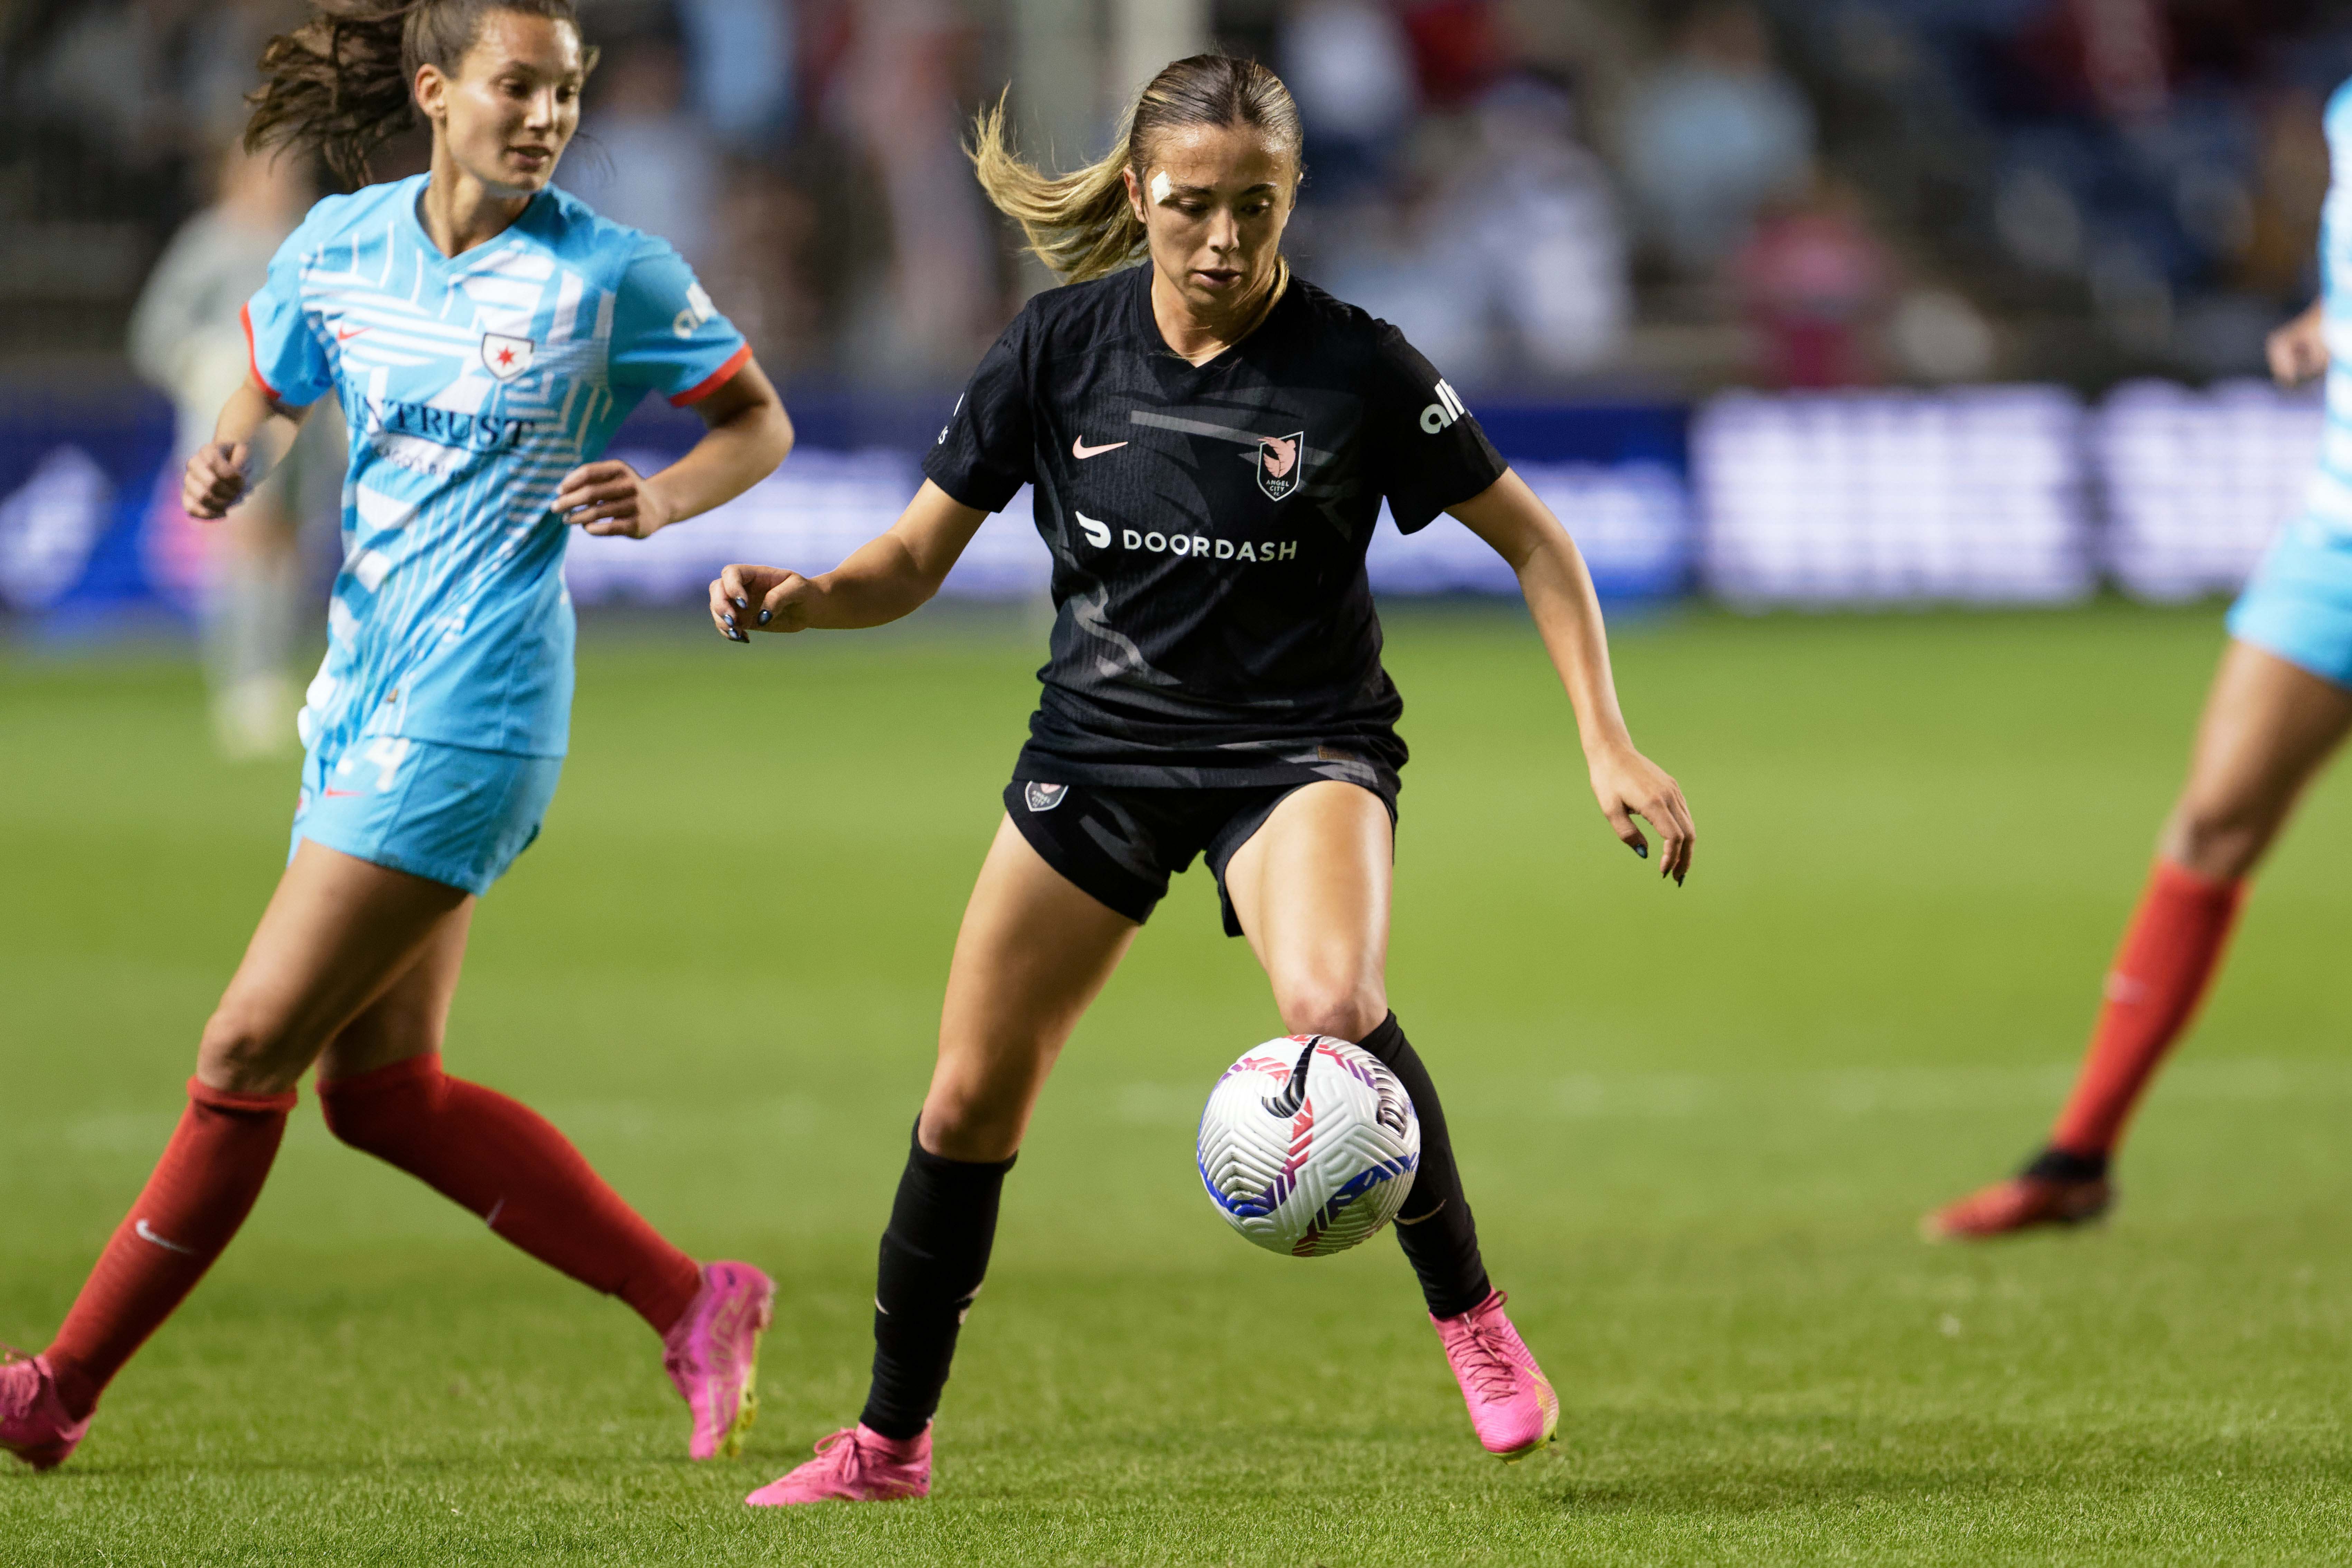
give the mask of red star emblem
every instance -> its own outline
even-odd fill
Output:
[[[515,356],[511,348],[501,348],[497,356],[499,363],[502,367],[511,364]]]

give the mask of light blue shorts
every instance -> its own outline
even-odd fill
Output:
[[[2338,541],[2305,518],[2290,524],[2268,550],[2228,616],[2230,635],[2273,653],[2340,686],[2352,687],[2352,541]]]
[[[373,863],[482,894],[536,838],[562,770],[562,758],[520,755],[415,739],[364,737],[334,756],[314,747],[306,757],[288,858],[303,838]]]

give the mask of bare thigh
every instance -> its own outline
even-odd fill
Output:
[[[2229,643],[2202,713],[2186,786],[2164,830],[2159,847],[2164,857],[2210,880],[2231,880],[2250,872],[2284,826],[2300,795],[2352,726],[2352,694],[2251,643]]]
[[[1044,862],[1007,818],[1000,825],[967,907],[952,958],[941,1020],[938,1063],[921,1113],[919,1135],[923,1148],[952,1159],[989,1163],[1010,1158],[1020,1145],[1037,1095],[1075,1025],[1113,972],[1140,927],[1081,891]]]
[[[1230,859],[1225,889],[1252,948],[1268,976],[1286,1029],[1359,1041],[1382,1022],[1388,1012],[1384,977],[1393,879],[1393,827],[1384,803],[1370,790],[1343,782],[1323,780],[1292,792]]]
[[[475,904],[471,900],[436,925],[419,955],[397,978],[331,1040],[318,1060],[321,1082],[344,1080],[441,1049],[450,1006],[461,974]]]
[[[305,840],[299,843],[202,1040],[196,1075],[211,1087],[236,1092],[274,1093],[291,1087],[325,1048],[380,999],[454,928],[459,956],[475,899],[461,890],[364,862]]]

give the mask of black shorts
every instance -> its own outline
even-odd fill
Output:
[[[1007,785],[1003,798],[1009,817],[1040,857],[1069,882],[1108,908],[1141,925],[1168,891],[1171,875],[1187,870],[1196,855],[1202,855],[1218,885],[1223,928],[1228,937],[1244,935],[1223,881],[1231,859],[1288,795],[1316,779],[1238,787],[1137,787],[1046,783],[1016,779]],[[1388,810],[1393,827],[1398,812],[1393,789],[1372,789]]]

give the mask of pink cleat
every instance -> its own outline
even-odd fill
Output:
[[[1475,1429],[1484,1448],[1510,1463],[1552,1441],[1560,1416],[1557,1396],[1503,1310],[1507,1297],[1497,1290],[1475,1308],[1452,1318],[1432,1318],[1468,1406]]]
[[[862,1425],[835,1432],[814,1444],[815,1458],[806,1461],[777,1480],[748,1495],[746,1503],[754,1507],[787,1506],[825,1500],[886,1500],[927,1497],[930,1481],[931,1438],[929,1427],[912,1439],[893,1440]]]
[[[690,1458],[700,1461],[722,1453],[731,1457],[740,1450],[741,1433],[754,1423],[757,1412],[757,1357],[760,1336],[772,1323],[774,1285],[767,1275],[748,1264],[723,1260],[702,1266],[702,1286],[685,1314],[665,1337],[664,1366],[693,1414]]]
[[[55,1469],[68,1457],[89,1428],[90,1418],[71,1419],[56,1391],[53,1376],[45,1357],[26,1357],[20,1352],[0,1347],[0,1446],[38,1471]]]

